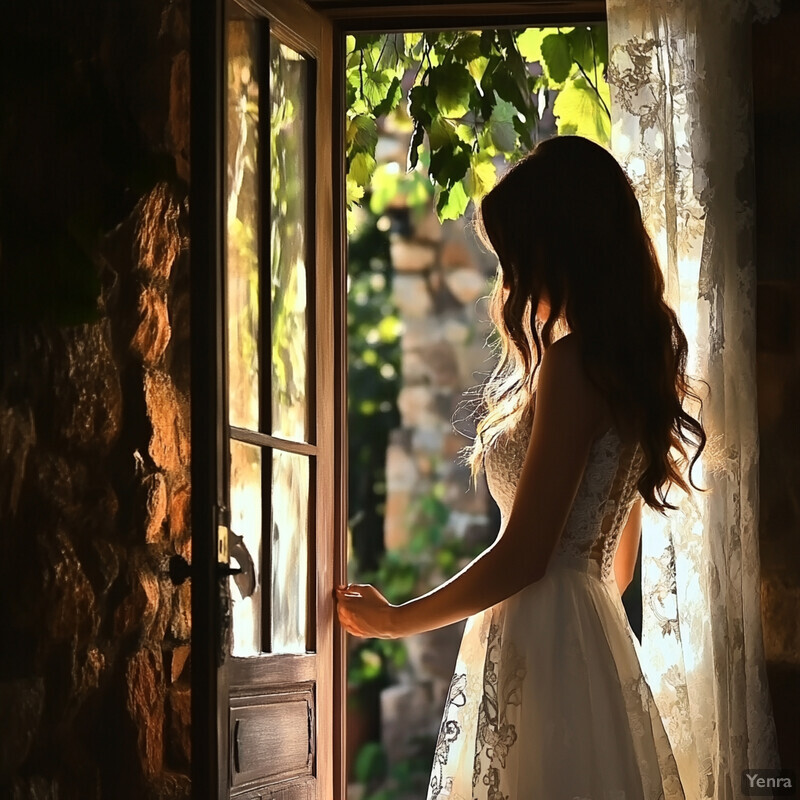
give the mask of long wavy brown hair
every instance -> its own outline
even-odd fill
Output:
[[[482,392],[483,410],[474,444],[466,452],[474,477],[480,470],[485,450],[523,415],[532,398],[544,349],[567,331],[577,335],[585,372],[607,403],[619,434],[638,440],[644,455],[644,469],[637,486],[645,504],[662,512],[676,507],[666,500],[672,484],[688,492],[693,467],[707,442],[702,423],[683,408],[687,398],[703,408],[686,375],[687,341],[673,310],[664,301],[664,279],[630,182],[613,156],[600,146],[579,136],[562,136],[541,141],[531,153],[512,166],[480,203],[475,222],[480,236],[499,258],[498,276],[490,298],[490,314],[499,334],[500,359]],[[551,307],[546,322],[537,322],[535,312],[543,298]],[[682,475],[688,462],[688,482]]]

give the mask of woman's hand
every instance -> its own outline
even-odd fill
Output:
[[[343,627],[352,634],[366,638],[394,639],[400,635],[395,629],[397,607],[390,604],[382,594],[371,584],[347,584],[349,585],[336,587],[335,594],[339,620]]]

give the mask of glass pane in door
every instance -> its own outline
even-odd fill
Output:
[[[256,655],[262,651],[262,594],[261,581],[262,523],[262,448],[230,440],[231,462],[230,482],[231,526],[229,545],[232,566],[242,568],[242,573],[231,578],[232,626],[233,633],[232,654],[236,656]]]
[[[306,313],[308,308],[307,265],[309,230],[307,215],[309,182],[311,178],[307,161],[309,90],[309,62],[304,57],[270,36],[270,203],[270,236],[272,404],[272,434],[301,442],[307,439],[308,330]]]
[[[261,241],[260,221],[263,210],[260,197],[259,162],[259,101],[261,77],[259,73],[259,24],[253,19],[231,19],[227,25],[227,83],[226,246],[226,280],[227,286],[229,391],[230,423],[237,426],[257,430],[259,425],[259,272]]]
[[[271,554],[271,653],[306,653],[306,628],[308,573],[308,540],[310,473],[310,459],[306,456],[274,450],[272,464],[272,517],[270,542]]]

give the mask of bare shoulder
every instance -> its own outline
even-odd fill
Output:
[[[547,348],[543,356],[541,368],[543,377],[549,378],[550,383],[556,382],[563,389],[574,389],[588,392],[594,388],[587,376],[582,362],[580,346],[577,337],[573,334],[568,334],[555,342]]]
[[[583,422],[589,428],[593,430],[601,425],[605,416],[605,401],[589,378],[583,364],[579,339],[573,334],[568,334],[548,347],[543,356],[537,392],[540,402],[547,397],[550,401],[550,405],[559,407],[562,413],[568,413],[576,423]]]

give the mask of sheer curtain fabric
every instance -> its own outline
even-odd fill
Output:
[[[749,28],[754,16],[767,17],[777,12],[777,2],[750,3],[734,0],[608,0],[613,150],[633,182],[664,270],[668,297],[690,342],[690,374],[706,382],[702,420],[710,440],[694,477],[705,493],[669,496],[681,508],[665,517],[648,512],[643,523],[643,626],[641,658],[674,751],[687,799],[732,800],[741,796],[742,770],[779,767],[765,667],[760,610],[758,443],[755,386],[755,271],[753,242],[752,109]]]

